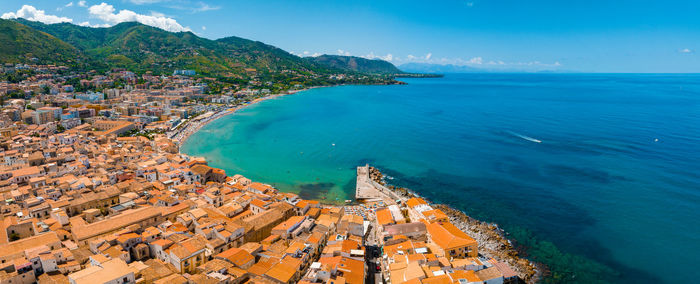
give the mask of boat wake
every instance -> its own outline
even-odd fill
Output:
[[[542,143],[542,141],[534,138],[517,133],[510,131],[508,131],[506,132],[514,136],[531,142],[538,143]]]

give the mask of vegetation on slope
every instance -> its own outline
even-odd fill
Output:
[[[377,74],[399,74],[404,73],[391,63],[383,60],[373,59],[368,59],[359,57],[351,56],[327,55],[322,55],[317,57],[308,57],[307,60],[332,68],[344,70],[348,70],[362,73]]]
[[[40,59],[47,63],[63,63],[70,66],[82,57],[81,53],[74,47],[49,34],[33,29],[17,22],[0,19],[0,62],[16,63],[37,61]]]

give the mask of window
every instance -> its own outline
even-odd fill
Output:
[[[124,279],[123,277],[123,282],[126,283],[128,283],[128,279],[126,276]]]

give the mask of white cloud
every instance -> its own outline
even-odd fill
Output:
[[[375,56],[374,52],[370,52],[369,54],[362,56],[360,56],[360,57],[368,59],[379,59],[387,61],[393,61],[399,59],[397,58],[396,58],[390,53],[384,56],[376,55]]]
[[[350,52],[342,50],[343,49],[338,49],[337,52],[340,55],[349,56],[351,55]]]
[[[92,24],[88,21],[84,21],[86,22],[81,22],[76,25],[78,25],[87,27],[100,28],[104,28],[112,26],[108,24]]]
[[[162,14],[153,12],[149,15],[139,14],[130,10],[124,9],[115,14],[116,10],[113,6],[103,2],[100,4],[91,6],[88,10],[91,17],[99,19],[110,25],[113,25],[124,22],[137,22],[162,29],[168,31],[175,32],[192,31],[188,27],[184,27],[178,23],[175,19],[167,17]]]
[[[688,48],[684,48],[684,49],[679,50],[679,52],[684,53],[693,53],[694,51]]]
[[[424,63],[445,65],[448,64],[460,66],[465,66],[482,67],[495,70],[528,70],[532,71],[543,70],[552,70],[563,66],[562,62],[556,61],[552,63],[548,63],[537,61],[514,61],[510,62],[501,60],[485,60],[482,56],[477,56],[465,59],[463,58],[450,58],[446,57],[434,58],[430,52],[424,56],[417,56],[410,54],[403,58],[393,56],[390,60],[394,63],[401,64],[414,62],[417,63]],[[372,52],[364,58],[378,58],[388,60],[389,56],[375,56]]]
[[[83,7],[87,7],[87,5],[86,1],[79,1],[78,4],[78,6]]]
[[[75,4],[72,1],[68,3],[61,7],[57,7],[56,10],[58,11],[62,11],[64,8],[71,7]]]
[[[301,57],[317,57],[323,55],[322,53],[316,52],[312,53],[308,51],[298,52],[291,51],[288,53]]]
[[[66,17],[62,17],[54,15],[47,15],[44,10],[39,10],[32,6],[28,5],[24,5],[16,12],[10,12],[2,14],[0,18],[5,19],[10,19],[23,18],[32,21],[36,21],[41,22],[47,24],[52,24],[66,22],[72,22],[73,20]]]
[[[469,7],[473,7],[474,6],[474,2],[468,2],[465,4]]]
[[[196,6],[194,3],[193,3],[181,2],[181,3],[169,5],[167,6],[168,8],[177,10],[188,11],[191,13],[196,13],[210,11],[217,10],[221,9],[221,6],[212,6],[208,4],[203,2],[197,2]]]
[[[474,57],[472,58],[466,63],[471,64],[480,65],[484,62],[483,61],[482,57]]]
[[[151,16],[158,17],[166,17],[165,14],[155,11],[150,11],[151,15]]]
[[[129,0],[129,2],[130,2],[137,5],[150,4],[158,3],[160,2],[164,2],[164,0]]]
[[[205,3],[201,2],[199,2],[199,7],[193,9],[194,12],[203,12],[207,11],[218,10],[222,8],[219,6],[211,6]]]
[[[207,27],[206,29],[206,26],[202,26],[201,29],[204,31],[206,31]]]
[[[507,62],[502,65],[511,66],[523,66],[535,68],[539,68],[544,67],[548,68],[555,67],[559,67],[563,65],[560,62],[556,61],[553,63],[545,63],[538,61],[527,61],[523,62]]]

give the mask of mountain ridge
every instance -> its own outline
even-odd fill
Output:
[[[20,18],[12,20],[0,20],[0,26],[7,28],[0,30],[0,36],[8,41],[25,42],[21,36],[31,38],[33,44],[19,46],[15,45],[1,46],[7,49],[11,47],[14,52],[3,53],[0,60],[11,63],[28,63],[28,59],[20,56],[26,53],[39,54],[38,62],[46,64],[62,64],[87,69],[108,70],[112,68],[124,68],[140,73],[151,71],[156,74],[166,74],[178,69],[192,69],[201,75],[245,79],[252,73],[280,76],[291,80],[294,76],[283,74],[290,70],[305,76],[314,76],[337,73],[368,74],[380,76],[389,76],[394,75],[386,70],[401,71],[389,62],[337,56],[328,56],[323,58],[333,58],[334,62],[328,62],[299,57],[277,47],[257,41],[231,36],[213,40],[200,37],[191,32],[170,32],[157,28],[134,22],[126,22],[104,28],[96,28],[80,26],[69,23],[45,24]],[[342,64],[342,62],[355,62],[355,64]],[[54,51],[50,46],[61,47]],[[61,56],[48,56],[56,53]]]
[[[3,62],[18,63],[22,61],[30,62],[39,57],[46,58],[51,57],[63,61],[69,62],[73,60],[78,59],[81,55],[76,48],[64,42],[52,35],[44,32],[38,31],[17,22],[5,20],[0,20],[0,58]],[[66,55],[71,53],[71,57]]]
[[[362,57],[351,56],[329,55],[325,54],[320,56],[310,57],[306,57],[307,60],[332,67],[343,69],[351,70],[364,73],[395,74],[400,74],[404,72],[391,63],[383,60],[362,58]]]

